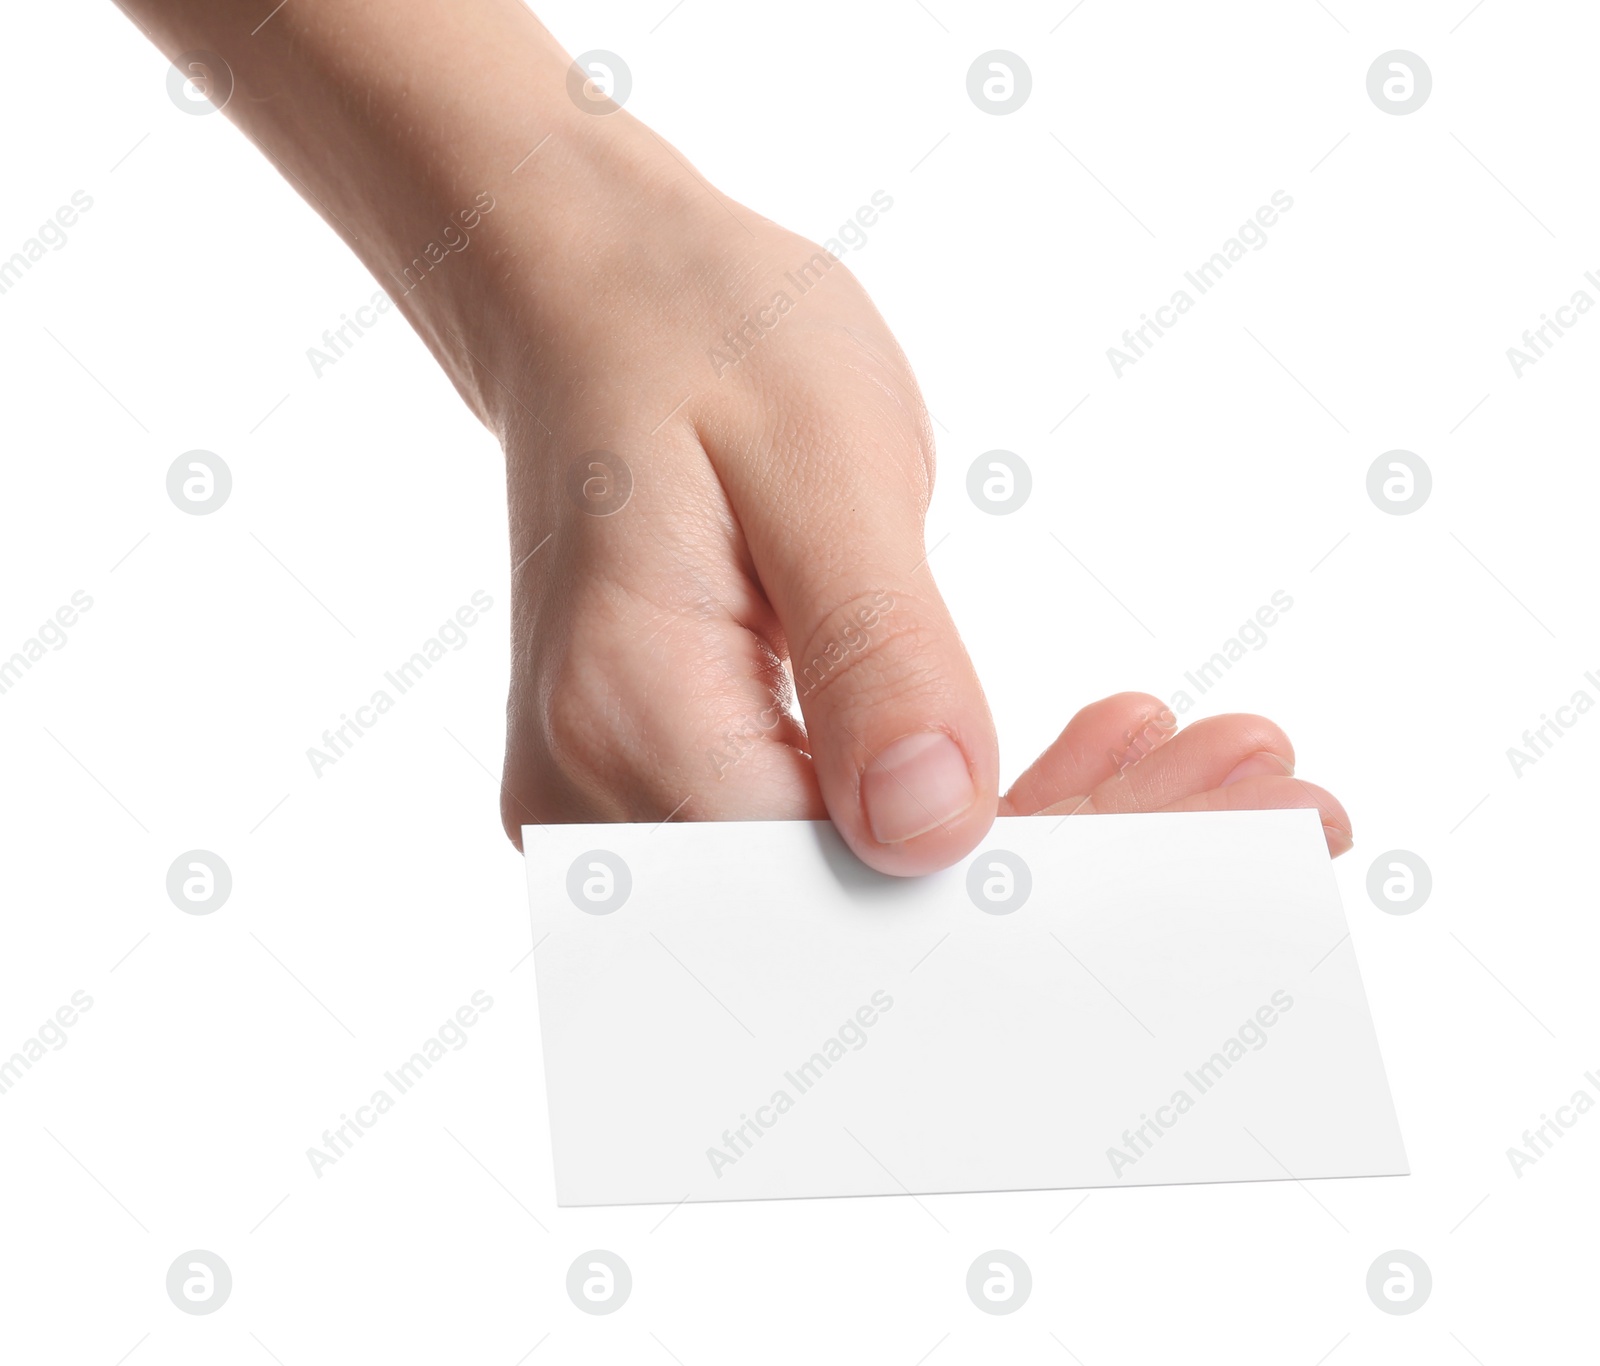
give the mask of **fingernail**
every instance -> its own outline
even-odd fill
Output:
[[[963,814],[974,802],[975,789],[964,754],[954,741],[943,733],[929,732],[905,736],[886,747],[869,766],[863,775],[863,798],[873,836],[881,844],[897,844],[924,834]]]
[[[1282,776],[1293,774],[1293,766],[1272,751],[1261,751],[1249,756],[1232,769],[1219,783],[1219,787],[1226,787],[1246,778],[1259,775]]]
[[[1350,850],[1353,846],[1353,837],[1350,833],[1337,826],[1324,823],[1323,827],[1330,851],[1330,857],[1337,857]]]

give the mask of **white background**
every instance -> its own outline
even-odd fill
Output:
[[[185,116],[166,97],[166,62],[107,4],[9,7],[0,96],[7,146],[0,257],[82,189],[95,205],[0,302],[5,482],[0,507],[0,655],[8,656],[79,589],[94,607],[0,702],[5,937],[0,948],[0,1056],[82,989],[95,1005],[0,1102],[0,1356],[62,1362],[574,1361],[1122,1362],[1173,1359],[1495,1363],[1548,1359],[1592,1338],[1595,1116],[1517,1178],[1505,1151],[1597,1068],[1591,713],[1519,778],[1505,752],[1600,666],[1591,602],[1595,486],[1592,381],[1600,324],[1591,314],[1518,379],[1505,351],[1599,267],[1597,17],[1584,6],[1288,0],[1244,6],[880,3],[546,5],[567,48],[617,51],[634,73],[631,104],[735,198],[820,240],[881,189],[895,204],[848,260],[899,334],[938,421],[943,475],[928,528],[935,569],[988,684],[1009,779],[1083,703],[1124,687],[1169,694],[1279,588],[1295,602],[1269,637],[1186,715],[1259,710],[1289,730],[1305,775],[1342,796],[1358,840],[1338,871],[1414,1171],[1410,1179],[958,1197],[572,1211],[554,1209],[521,863],[498,829],[507,561],[499,453],[395,313],[316,379],[304,353],[376,286],[225,118]],[[496,601],[470,639],[320,780],[304,751],[479,588]],[[320,1180],[304,1152],[477,989],[495,1000],[470,1039]],[[1120,379],[1104,352],[1279,189],[1295,200],[1269,239]],[[614,1249],[634,1270],[633,1299],[610,1318],[583,1316],[564,1295],[566,1267],[590,1247]],[[987,1248],[1012,1249],[1033,1268],[1033,1300],[1009,1318],[980,1315],[963,1290],[967,1265]],[[215,1250],[233,1269],[233,1297],[211,1317],[180,1315],[164,1294],[166,1267],[188,1248]],[[1433,1268],[1433,1298],[1410,1317],[1382,1315],[1365,1295],[1366,1268],[1388,1248],[1412,1249]],[[985,516],[965,496],[966,466],[994,447],[1026,458],[1035,493],[1012,517]],[[186,517],[166,497],[166,468],[193,447],[223,455],[235,490],[216,515]],[[235,889],[215,915],[180,915],[164,891],[168,864],[195,847],[226,859]],[[1435,891],[1416,915],[1382,915],[1364,892],[1369,863],[1398,847],[1428,862]],[[1396,518],[1367,498],[1367,467],[1394,447],[1418,452],[1435,477],[1427,506]],[[1026,59],[1034,92],[1015,115],[980,113],[964,88],[973,58],[1000,47]],[[1400,47],[1425,58],[1435,86],[1418,113],[1386,115],[1366,95],[1373,58]]]

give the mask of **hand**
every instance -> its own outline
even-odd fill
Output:
[[[528,359],[495,375],[517,399],[500,407],[510,478],[515,643],[503,817],[514,840],[523,821],[832,818],[863,860],[890,873],[923,872],[961,858],[982,837],[997,810],[997,741],[980,685],[924,560],[923,525],[934,474],[930,425],[906,360],[852,274],[818,247],[713,194],[646,133],[630,176],[605,178],[611,200],[584,205],[581,251],[557,263],[543,256],[534,281],[507,280],[523,335],[496,339],[493,352]]]
[[[1331,856],[1337,857],[1352,847],[1351,823],[1341,804],[1326,790],[1294,777],[1295,756],[1287,736],[1265,717],[1227,714],[1198,721],[1179,733],[1175,715],[1154,696],[1124,692],[1080,710],[1058,738],[1017,781],[999,803],[999,815],[1122,813],[1126,812],[1317,808]]]
[[[587,209],[606,229],[538,290],[537,323],[509,351],[537,357],[536,336],[557,341],[510,380],[529,409],[508,424],[516,643],[503,812],[509,834],[525,821],[831,818],[863,861],[890,873],[930,872],[967,854],[999,814],[1317,806],[1334,855],[1351,846],[1349,819],[1331,795],[1293,778],[1294,752],[1281,730],[1259,717],[1202,720],[1175,738],[1176,721],[1156,698],[1126,693],[1085,709],[1005,797],[998,797],[995,735],[978,680],[924,561],[923,527],[934,467],[929,421],[906,361],[852,274],[812,245],[720,197],[678,167],[653,162],[644,145],[644,171],[618,202]]]
[[[925,561],[922,531],[935,469],[928,419],[905,357],[846,266],[721,195],[645,125],[576,93],[571,60],[518,1],[338,0],[274,11],[271,23],[209,0],[122,0],[169,57],[202,48],[219,56],[233,85],[226,109],[371,268],[506,451],[513,573],[513,660],[502,812],[513,841],[525,821],[831,818],[864,862],[893,874],[920,874],[955,862],[977,845],[997,812],[1318,805],[1334,851],[1348,845],[1348,819],[1329,795],[1289,777],[1293,751],[1271,723],[1243,716],[1202,721],[1131,764],[1122,759],[1161,704],[1129,694],[1084,710],[1003,800],[999,795],[996,739],[982,691]]]

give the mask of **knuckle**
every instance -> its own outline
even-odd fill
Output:
[[[541,660],[530,676],[514,684],[508,715],[508,756],[502,803],[506,816],[531,817],[539,821],[612,820],[628,818],[620,797],[630,785],[618,770],[622,744],[611,716],[620,709],[613,704],[613,690],[602,662],[566,648],[555,658]]]
[[[570,781],[589,773],[595,765],[603,731],[600,721],[604,709],[604,679],[589,669],[566,664],[544,681],[540,689],[542,702],[537,715],[538,747],[550,768],[557,774]]]
[[[1223,724],[1230,723],[1237,728],[1237,739],[1242,746],[1253,751],[1275,751],[1292,758],[1294,751],[1286,731],[1268,718],[1252,714],[1241,713],[1225,718],[1216,718]]]

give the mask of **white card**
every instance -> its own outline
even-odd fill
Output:
[[[531,826],[524,831],[558,1203],[576,1205],[977,1191],[1406,1174],[1406,1156],[1317,813],[1280,811],[1000,819],[970,860],[922,880],[885,877],[862,866],[826,822]]]

